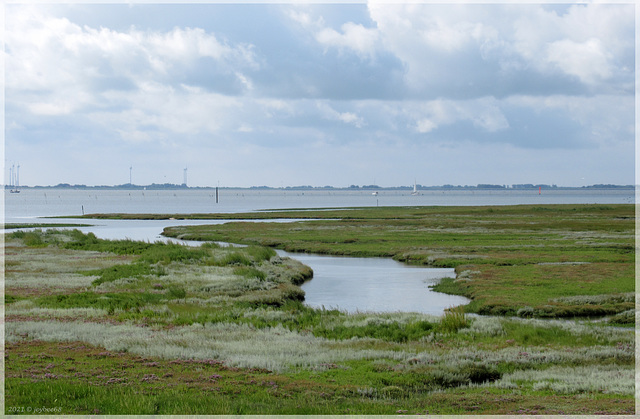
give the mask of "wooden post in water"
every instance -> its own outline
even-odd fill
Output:
[[[218,186],[216,186],[216,203],[220,202],[219,201]]]

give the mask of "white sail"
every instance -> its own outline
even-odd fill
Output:
[[[19,170],[20,166],[18,163],[17,170],[16,169],[15,165],[12,165],[11,169],[10,170],[10,193],[18,193],[20,192],[19,187]]]

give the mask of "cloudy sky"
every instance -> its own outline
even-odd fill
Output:
[[[130,166],[134,184],[181,183],[186,166],[190,186],[317,186],[382,185],[456,185],[538,183],[577,186],[601,183],[634,184],[635,28],[633,4],[539,5],[498,4],[488,5],[383,4],[376,1],[356,4],[85,4],[49,5],[9,4],[5,6],[5,177],[11,164],[19,162],[22,185],[86,184],[105,185],[129,183]]]

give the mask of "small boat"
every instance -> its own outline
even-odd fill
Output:
[[[417,184],[414,180],[414,187],[412,192],[411,193],[412,196],[420,195],[419,194],[417,190]]]
[[[371,194],[374,196],[378,196],[378,192],[376,191]]]
[[[19,170],[20,166],[18,163],[17,170],[16,169],[15,165],[13,165],[10,169],[10,193],[20,193],[19,186]]]

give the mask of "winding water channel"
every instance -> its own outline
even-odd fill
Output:
[[[290,253],[277,249],[279,256],[295,258],[314,270],[314,278],[301,286],[305,293],[305,303],[311,307],[333,309],[351,312],[417,312],[436,315],[441,315],[445,309],[470,302],[467,298],[434,292],[429,287],[444,277],[456,277],[453,269],[419,267],[406,265],[388,258],[366,258],[331,256],[301,253]],[[79,222],[95,225],[78,228],[84,232],[93,232],[97,237],[105,239],[126,239],[149,241],[172,241],[190,245],[200,245],[201,242],[181,241],[160,236],[163,229],[168,226],[185,225],[222,224],[231,220],[95,220],[85,219]],[[72,220],[50,219],[40,218],[38,222],[69,222]],[[290,222],[296,220],[275,220],[275,222]]]

